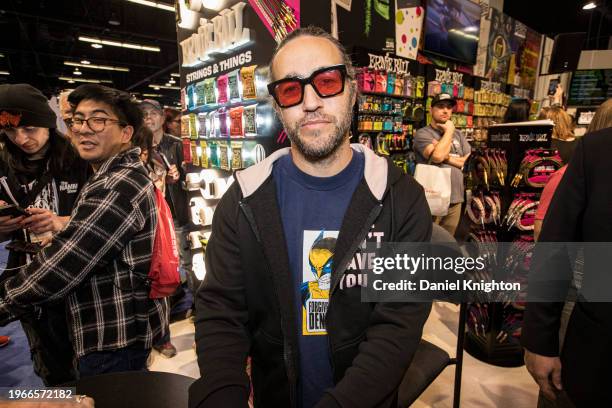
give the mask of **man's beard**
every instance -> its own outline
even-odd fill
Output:
[[[305,117],[300,120],[292,126],[283,122],[284,127],[291,142],[292,146],[296,148],[309,162],[318,162],[333,156],[342,144],[350,128],[352,120],[352,108],[347,104],[340,119],[332,115],[317,112],[307,113]],[[329,135],[322,135],[320,130],[311,132],[311,137],[317,140],[322,137],[326,137],[322,144],[308,143],[299,136],[301,125],[311,120],[322,120],[329,121],[333,128]]]

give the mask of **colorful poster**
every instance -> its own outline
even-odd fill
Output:
[[[521,56],[523,52],[526,38],[527,27],[522,23],[515,20],[510,43],[510,54],[507,83],[510,85],[519,86],[520,82]]]
[[[473,72],[474,76],[484,77],[485,75],[488,52],[488,48],[490,33],[491,22],[490,17],[490,8],[488,0],[480,0],[481,11],[480,30],[479,40],[476,63]]]
[[[335,247],[339,231],[311,230],[305,230],[303,238],[303,255],[302,280],[300,288],[302,307],[302,335],[326,335],[325,319],[328,306],[331,277]]]
[[[523,51],[521,55],[520,72],[520,87],[525,89],[534,90],[536,81],[538,75],[537,71],[540,57],[540,50],[542,35],[531,29],[527,28],[525,41]]]
[[[489,81],[505,83],[507,79],[507,75],[511,52],[510,41],[514,25],[512,18],[493,8],[489,8],[491,23],[485,76]]]
[[[396,0],[395,25],[395,38],[396,54],[402,57],[412,59],[416,59],[423,24],[424,14],[424,9],[421,7],[411,7],[415,2],[411,0]]]

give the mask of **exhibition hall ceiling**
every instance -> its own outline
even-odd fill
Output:
[[[75,79],[91,79],[149,97],[153,95],[167,105],[174,105],[179,99],[178,80],[170,75],[178,72],[175,16],[171,9],[173,0],[157,0],[161,8],[148,7],[129,0],[1,0],[0,5],[0,72],[9,72],[0,76],[0,83],[29,82],[49,94],[65,88],[72,88],[81,83]],[[587,13],[581,9],[582,1],[554,0],[505,0],[504,12],[539,32],[552,36],[564,32],[587,31],[591,27],[591,49],[596,45],[594,38],[600,35],[599,48],[607,48],[611,24],[610,15],[604,17],[604,7],[610,7],[611,0],[599,0],[600,8]],[[301,7],[308,7],[306,0]],[[69,78],[77,81],[69,84]],[[90,68],[81,61],[89,62]],[[102,44],[90,42],[100,40]]]

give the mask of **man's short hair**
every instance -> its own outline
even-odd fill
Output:
[[[68,101],[76,108],[79,103],[85,100],[91,100],[109,105],[120,121],[126,123],[134,128],[134,134],[138,133],[143,124],[143,114],[136,99],[126,92],[101,85],[95,84],[84,84],[72,91],[68,97]]]
[[[271,58],[269,66],[270,76],[271,82],[275,81],[272,70],[272,66],[277,53],[286,45],[293,40],[302,37],[307,36],[326,39],[333,44],[341,55],[344,65],[346,66],[348,78],[353,79],[355,78],[355,70],[350,56],[343,45],[329,33],[321,28],[316,26],[308,26],[306,27],[300,28],[292,32],[281,41],[276,48]]]

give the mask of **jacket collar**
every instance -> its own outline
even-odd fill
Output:
[[[111,157],[104,162],[94,174],[93,178],[96,179],[107,173],[116,167],[130,167],[142,172],[146,173],[146,170],[140,159],[140,153],[141,151],[139,147],[134,147],[117,154]]]
[[[389,172],[387,160],[377,155],[370,149],[360,144],[351,144],[351,148],[356,151],[364,154],[365,159],[364,178],[373,196],[378,200],[382,199],[387,188],[388,172]],[[260,188],[266,179],[271,175],[274,163],[282,157],[290,153],[290,148],[288,147],[276,151],[261,162],[244,170],[236,172],[235,177],[239,184],[244,198],[248,197]]]

